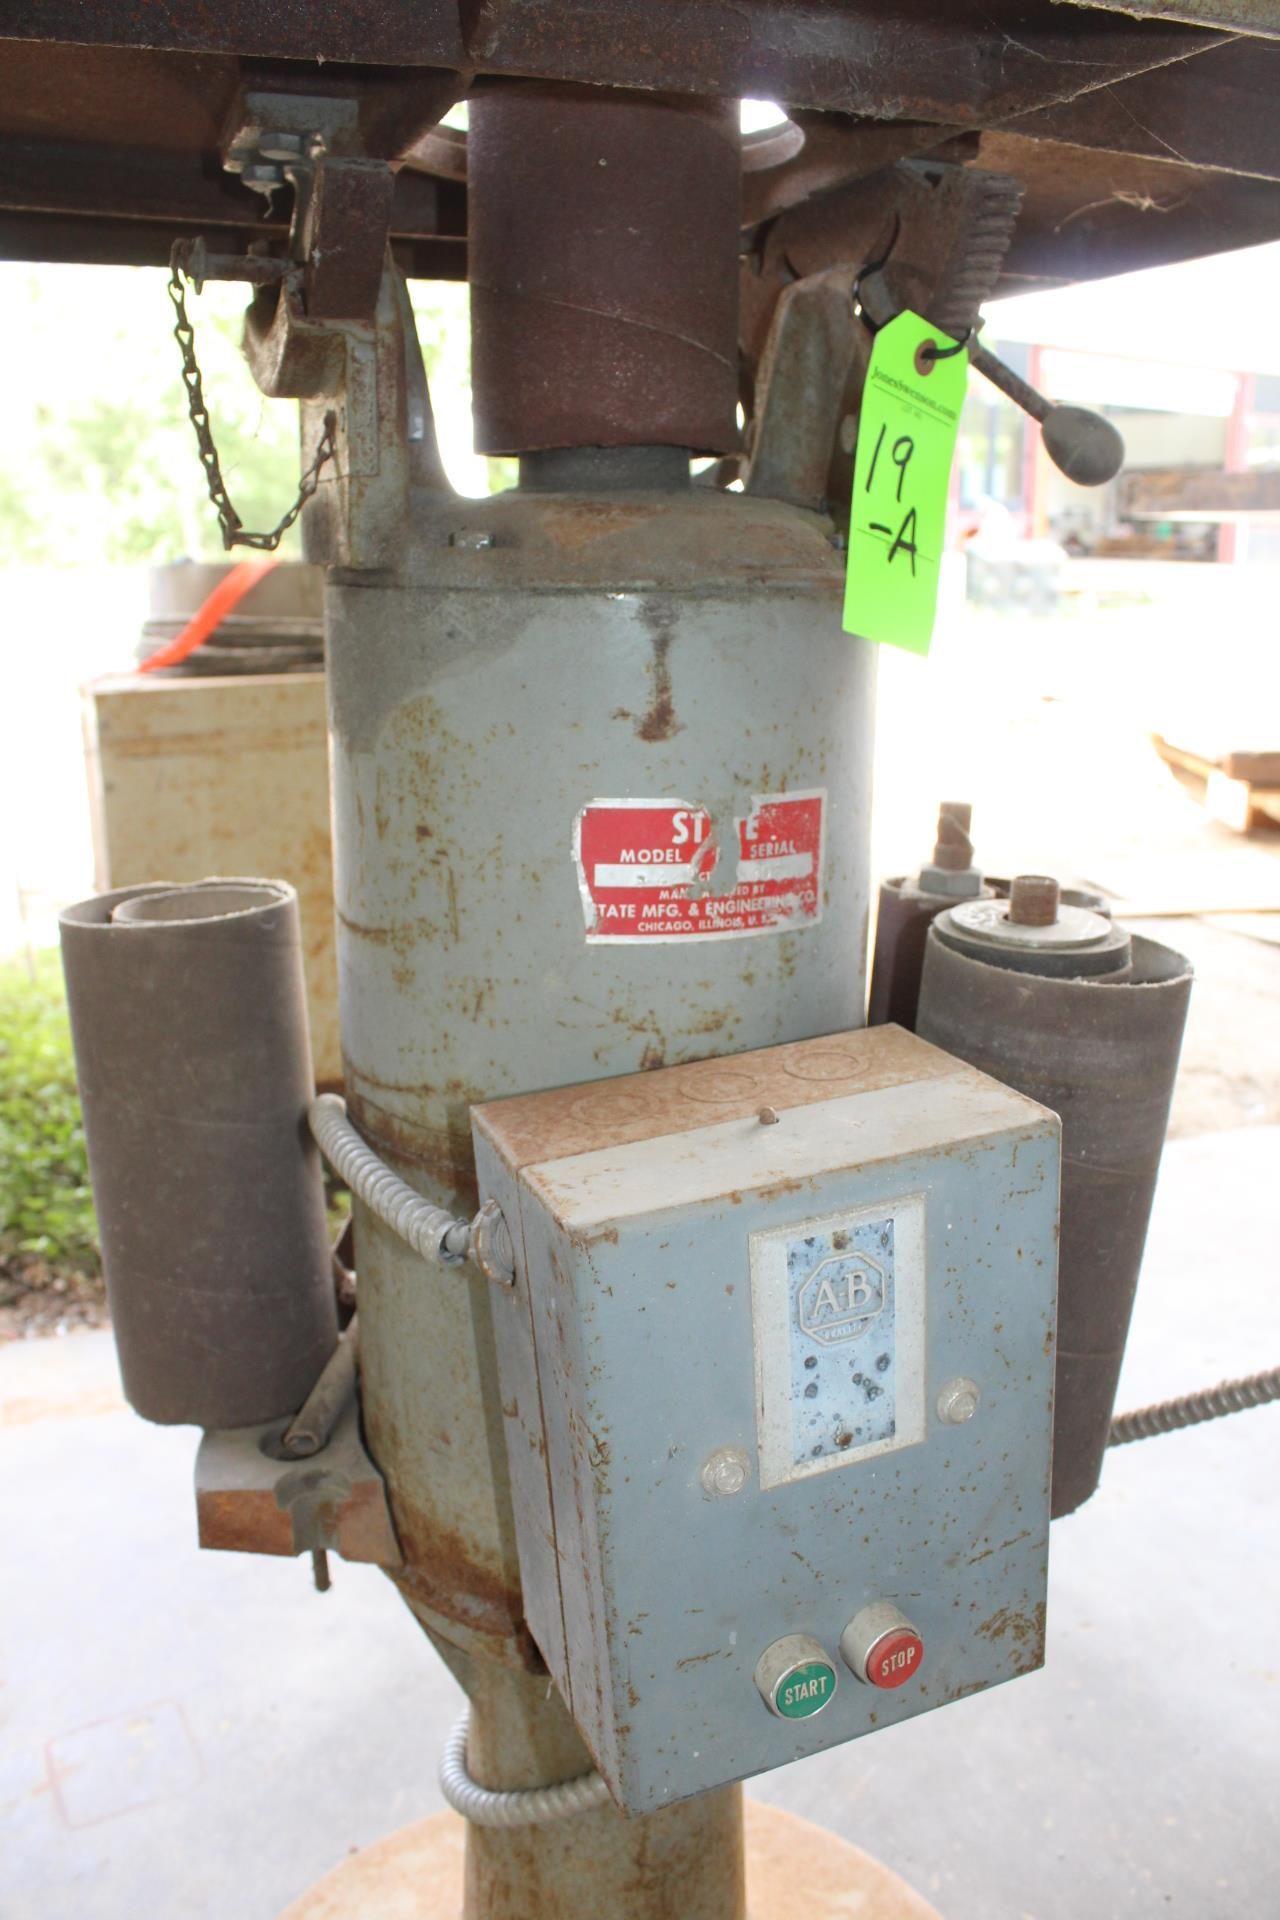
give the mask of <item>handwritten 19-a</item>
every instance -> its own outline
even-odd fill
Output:
[[[890,543],[886,550],[887,564],[891,565],[899,553],[908,555],[912,579],[916,573],[917,541],[917,517],[915,505],[909,505],[896,532],[890,524],[868,522],[868,531],[883,535]],[[911,436],[904,434],[894,439],[888,458],[897,470],[895,504],[902,506],[905,477],[916,446]],[[887,434],[887,424],[882,423],[867,471],[864,490],[869,495],[873,486],[878,464]]]

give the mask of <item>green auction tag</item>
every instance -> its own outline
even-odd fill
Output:
[[[904,310],[876,332],[865,384],[858,429],[843,622],[844,631],[923,654],[928,652],[934,623],[951,464],[967,380],[968,352],[947,352],[956,344],[913,311]],[[931,358],[922,348],[938,346],[947,357]]]

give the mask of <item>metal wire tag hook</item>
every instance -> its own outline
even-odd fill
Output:
[[[852,297],[854,310],[872,336],[897,316],[890,308],[887,296],[883,301],[872,297],[878,312],[869,310],[862,286],[870,276],[881,273],[893,254],[901,233],[901,217],[895,212],[892,233],[880,257],[865,264],[860,270],[853,284]],[[932,340],[923,342],[916,354],[916,371],[925,375],[935,362],[953,357],[968,350],[976,338],[976,329],[971,326],[961,340],[942,347]],[[950,340],[951,336],[943,334],[943,338]]]
[[[945,348],[941,348],[933,341],[923,342],[919,351],[919,357],[929,363],[948,359],[968,350],[976,338],[976,329],[971,326],[961,340]]]
[[[871,275],[880,273],[888,263],[894,251],[901,233],[901,216],[894,212],[892,231],[883,252],[878,258],[863,265],[853,283],[851,294],[854,311],[873,336],[885,321],[875,319],[868,310],[862,292],[863,282]]]

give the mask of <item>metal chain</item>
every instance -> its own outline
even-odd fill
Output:
[[[322,467],[336,455],[336,413],[327,411],[315,456],[301,478],[296,499],[271,532],[247,531],[229,496],[221,470],[195,352],[194,331],[186,310],[183,272],[187,257],[186,242],[178,241],[172,251],[168,292],[177,316],[174,334],[181,350],[183,379],[188,393],[189,413],[207,480],[209,495],[217,513],[225,549],[238,545],[273,552],[316,491]]]
[[[1111,1423],[1108,1446],[1124,1445],[1280,1400],[1280,1368],[1259,1374],[1226,1381],[1215,1387],[1118,1416]]]

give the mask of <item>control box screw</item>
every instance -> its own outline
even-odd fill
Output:
[[[961,1377],[947,1381],[940,1391],[936,1403],[938,1418],[946,1424],[963,1424],[970,1420],[977,1411],[980,1399],[980,1389],[975,1381]]]
[[[741,1492],[748,1480],[750,1469],[747,1454],[740,1448],[726,1447],[715,1450],[703,1464],[700,1474],[701,1483],[707,1493],[718,1496],[732,1495]]]

